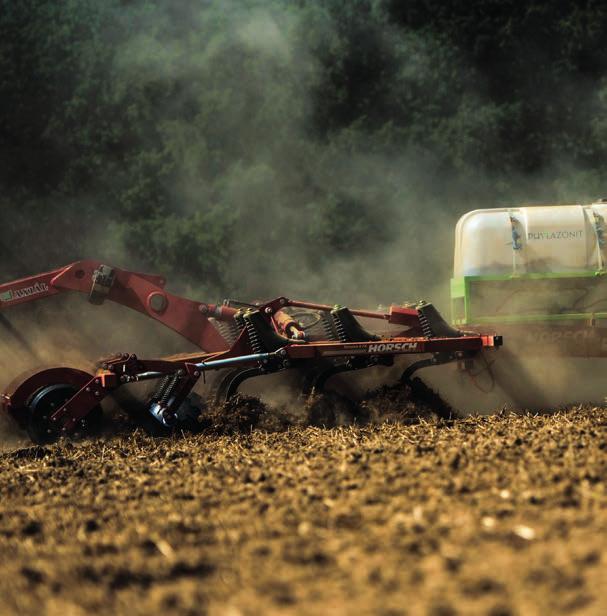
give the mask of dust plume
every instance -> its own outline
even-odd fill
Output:
[[[59,63],[53,113],[44,131],[45,145],[66,155],[65,172],[16,207],[6,196],[0,207],[0,224],[13,232],[0,238],[3,277],[33,272],[89,256],[132,269],[163,272],[178,290],[209,301],[228,296],[250,299],[284,295],[313,300],[371,306],[425,297],[446,312],[454,227],[459,216],[472,208],[531,202],[576,202],[599,195],[603,177],[598,165],[583,173],[566,148],[552,150],[529,172],[503,145],[510,118],[491,96],[491,75],[484,75],[459,46],[436,30],[399,25],[397,9],[388,2],[327,5],[319,1],[237,0],[175,3],[164,0],[151,6],[138,2],[58,9],[49,28],[63,24],[72,37],[65,66]],[[599,135],[600,126],[582,105],[570,121]],[[600,111],[603,98],[586,84],[575,84]],[[555,104],[565,104],[569,85],[551,96]],[[32,234],[32,220],[36,239],[25,251],[14,249]],[[85,34],[68,30],[73,23],[93,24]]]
[[[16,67],[36,85],[25,89],[7,64],[7,100],[26,103],[6,106],[27,111],[4,121],[15,134],[10,151],[21,162],[0,175],[0,273],[5,281],[91,256],[125,268],[166,274],[170,289],[207,302],[233,296],[246,301],[284,295],[300,299],[371,307],[421,299],[432,300],[448,318],[454,226],[459,216],[473,208],[534,203],[586,202],[600,197],[605,178],[603,161],[605,89],[600,77],[563,78],[558,89],[534,83],[534,66],[521,77],[533,85],[507,97],[471,50],[439,29],[399,20],[397,2],[324,3],[319,1],[229,0],[222,2],[136,2],[76,2],[36,15],[31,7],[2,16],[12,24],[20,45],[35,50],[26,67]],[[37,311],[17,310],[9,316],[39,352],[41,363],[60,360],[83,365],[114,351],[164,353],[188,349],[173,338],[167,339],[151,321],[132,323],[120,308],[102,307],[93,313],[58,302]],[[31,362],[22,349],[2,339],[6,379]],[[547,111],[562,109],[568,120],[535,130],[544,103]],[[454,382],[469,388],[469,376],[455,375]],[[529,56],[544,59],[544,50],[530,47]],[[581,153],[572,153],[574,137],[584,145]]]
[[[97,19],[100,25],[90,42],[76,40],[83,53],[73,59],[65,102],[44,134],[51,147],[73,148],[90,181],[77,190],[77,177],[65,177],[58,191],[37,195],[16,209],[7,199],[0,208],[0,224],[14,233],[1,238],[2,270],[6,276],[38,271],[90,255],[128,268],[163,271],[175,284],[205,300],[230,295],[246,299],[284,294],[314,300],[371,305],[422,297],[437,288],[444,303],[453,226],[459,214],[494,194],[490,177],[463,177],[445,164],[444,148],[483,127],[463,124],[464,115],[485,101],[469,92],[454,112],[461,131],[414,140],[406,128],[435,98],[427,73],[435,65],[441,76],[468,72],[465,60],[447,43],[432,35],[398,28],[388,22],[386,9],[360,6],[360,13],[312,2],[230,0],[222,3],[158,2],[152,10],[138,3],[74,14],[71,19]],[[95,109],[83,119],[87,142],[81,142],[65,116],[89,104]],[[359,64],[359,83],[339,89],[340,74]],[[13,248],[31,233],[31,220],[36,220],[35,241],[24,252]],[[488,124],[481,139],[484,149],[493,147],[497,132]],[[101,155],[90,148],[91,135],[105,146]]]

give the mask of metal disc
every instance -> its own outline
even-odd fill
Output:
[[[34,442],[40,444],[46,444],[56,441],[61,434],[60,428],[51,421],[51,416],[78,391],[74,386],[66,384],[53,384],[42,388],[35,393],[28,404],[29,415],[27,425],[27,432]],[[82,420],[79,428],[75,432],[82,434],[95,432],[100,428],[102,420],[102,412],[101,407],[97,406]]]

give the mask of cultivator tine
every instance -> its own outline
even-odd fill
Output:
[[[428,358],[415,362],[406,368],[406,369],[402,374],[400,379],[403,384],[409,384],[415,372],[423,368],[432,366],[437,365],[437,361],[433,358]]]
[[[210,396],[211,402],[218,404],[225,402],[236,395],[241,384],[247,380],[265,374],[260,368],[250,368],[244,369],[231,370],[221,377],[218,383],[213,389]]]
[[[449,353],[436,353],[431,357],[420,360],[409,365],[402,374],[400,379],[403,384],[410,384],[414,373],[421,369],[426,367],[437,366],[442,364],[449,363],[457,359],[462,359],[462,357]]]
[[[338,374],[350,371],[354,369],[351,365],[344,363],[342,364],[330,366],[323,370],[314,371],[306,375],[302,390],[305,397],[316,393],[322,393],[329,379]]]

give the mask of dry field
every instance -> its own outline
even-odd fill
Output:
[[[577,408],[546,416],[506,414],[445,421],[426,413],[417,422],[396,407],[373,425],[327,429],[307,426],[281,427],[279,422],[211,421],[203,434],[157,439],[129,429],[82,443],[17,449],[0,455],[0,612],[4,614],[60,615],[101,614],[241,615],[264,614],[493,615],[606,614],[607,606],[607,409]]]

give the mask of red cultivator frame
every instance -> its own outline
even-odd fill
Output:
[[[305,374],[305,393],[322,390],[328,378],[335,374],[380,365],[392,365],[396,355],[429,355],[406,369],[401,378],[406,382],[418,368],[453,361],[468,361],[485,348],[501,346],[501,337],[461,332],[450,327],[430,303],[412,307],[392,306],[388,312],[354,310],[291,300],[283,297],[257,305],[226,302],[222,305],[197,302],[165,292],[163,278],[118,269],[93,261],[81,261],[57,270],[0,286],[0,312],[12,306],[55,295],[63,291],[78,291],[88,294],[91,302],[97,304],[110,300],[142,313],[162,323],[198,346],[203,352],[159,359],[142,359],[128,353],[106,359],[95,375],[71,368],[51,368],[14,382],[2,396],[2,407],[38,442],[48,442],[60,435],[84,431],[97,423],[101,416],[100,402],[125,384],[150,380],[159,380],[158,389],[149,401],[148,410],[159,429],[169,431],[179,426],[188,407],[186,400],[199,379],[208,371],[223,371],[215,396],[226,399],[235,394],[240,384],[251,377],[298,368]],[[392,337],[380,336],[364,329],[356,317],[371,319],[401,327],[402,331]],[[302,323],[294,309],[307,316],[310,323]]]

